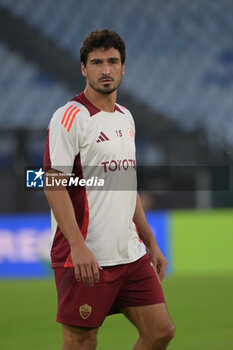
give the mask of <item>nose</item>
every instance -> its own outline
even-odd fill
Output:
[[[108,63],[106,63],[102,65],[102,67],[101,74],[104,75],[110,75],[110,67]]]

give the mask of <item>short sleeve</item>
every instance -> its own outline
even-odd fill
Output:
[[[49,141],[48,143],[51,168],[55,169],[67,174],[71,173],[73,168],[74,162],[76,156],[79,152],[79,146],[77,128],[77,115],[80,110],[76,106],[67,104],[67,105],[57,110],[54,114],[50,122],[49,129]]]
[[[128,109],[127,111],[127,115],[129,120],[130,128],[133,134],[134,140],[135,138],[135,123],[132,115],[130,111]]]

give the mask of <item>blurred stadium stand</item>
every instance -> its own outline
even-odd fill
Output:
[[[0,150],[1,177],[7,200],[0,212],[21,211],[42,211],[48,209],[42,193],[29,193],[22,189],[24,166],[41,164],[47,124],[54,110],[83,89],[84,82],[79,71],[79,47],[85,35],[95,28],[111,28],[119,32],[125,40],[127,47],[126,75],[123,80],[118,101],[129,108],[134,114],[137,127],[137,139],[138,165],[215,165],[232,163],[233,129],[233,48],[232,44],[233,26],[233,3],[228,0],[216,1],[198,0],[189,4],[185,0],[165,1],[99,1],[97,6],[94,0],[87,2],[72,0],[66,2],[58,0],[43,0],[36,2],[29,0],[0,0],[0,21],[1,25],[0,38]],[[233,204],[232,193],[213,193],[211,199],[208,194],[192,191],[198,188],[198,183],[205,181],[209,174],[201,178],[190,177],[190,191],[158,191],[153,205],[157,208],[173,208],[221,206],[229,206]],[[142,184],[148,180],[144,177],[138,180]]]
[[[59,106],[61,100],[67,99],[72,93],[65,86],[54,81],[50,76],[43,73],[36,65],[26,61],[19,55],[10,51],[6,46],[0,43],[0,73],[1,77],[0,84],[0,103],[1,107],[0,112],[0,119],[5,122],[1,124],[1,129],[15,129],[19,128],[38,129],[45,128],[49,121],[49,117],[54,110]]]

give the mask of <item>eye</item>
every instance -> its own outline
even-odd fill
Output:
[[[99,60],[93,60],[92,63],[94,65],[98,65],[102,62]]]

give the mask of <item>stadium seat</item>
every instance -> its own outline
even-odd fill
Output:
[[[79,59],[79,48],[85,34],[96,28],[109,27],[119,32],[126,41],[128,59],[126,63],[127,76],[123,81],[122,88],[154,110],[159,112],[169,119],[173,120],[182,127],[189,130],[204,128],[211,139],[218,138],[224,140],[226,136],[226,129],[230,134],[229,120],[228,115],[233,111],[233,65],[232,61],[225,62],[219,58],[232,47],[233,26],[232,15],[232,0],[211,1],[205,0],[197,0],[191,3],[185,0],[165,1],[159,0],[144,2],[140,0],[129,2],[121,0],[117,2],[100,0],[97,8],[95,0],[79,2],[72,0],[66,2],[59,0],[41,0],[35,3],[29,0],[1,0],[1,6],[6,8],[15,15],[25,20],[28,25],[35,29],[39,30],[41,34],[54,41],[58,47],[68,51],[72,55]],[[8,84],[5,80],[8,75],[4,72],[1,84]],[[53,82],[50,94],[58,88]],[[233,143],[233,137],[228,136],[227,141]],[[13,57],[10,65],[15,65]]]
[[[0,115],[1,129],[9,129],[22,128],[37,129],[46,128],[51,116],[55,109],[59,107],[62,101],[66,101],[73,93],[63,85],[54,81],[43,73],[40,70],[36,65],[26,62],[22,57],[11,51],[5,46],[0,43],[0,106],[1,104]]]

